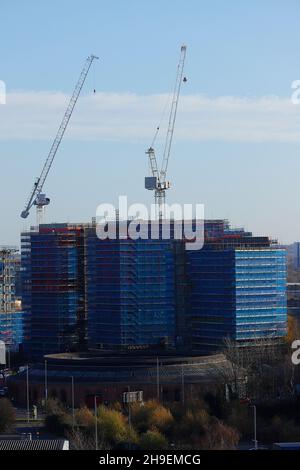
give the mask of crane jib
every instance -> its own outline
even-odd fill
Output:
[[[174,132],[176,118],[179,98],[181,89],[181,83],[187,81],[185,77],[183,79],[183,73],[186,54],[186,45],[181,46],[180,57],[178,65],[170,112],[162,160],[161,170],[159,172],[155,152],[152,146],[148,149],[147,153],[151,172],[151,176],[145,178],[145,188],[148,190],[155,190],[155,205],[160,218],[163,214],[163,209],[165,202],[165,191],[170,188],[170,182],[166,180],[168,165],[171,149]],[[153,140],[153,145],[157,135],[157,132]],[[160,130],[157,126],[157,131]]]
[[[56,154],[65,132],[77,101],[91,66],[94,59],[98,59],[96,55],[92,55],[87,58],[68,105],[55,138],[53,142],[39,177],[35,182],[24,209],[21,214],[21,218],[26,218],[29,214],[31,208],[37,200],[37,198],[41,192],[53,162]],[[51,201],[47,198],[42,198],[40,201]],[[41,202],[41,206],[47,203]]]

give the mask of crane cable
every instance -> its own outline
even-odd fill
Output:
[[[93,75],[92,74],[93,81],[93,93],[96,94],[96,86],[95,71],[95,67],[93,63],[92,65],[93,69],[93,73],[92,71]]]
[[[171,99],[172,93],[171,91],[168,95],[163,109],[159,123],[159,124],[156,128],[154,136],[152,141],[151,146],[153,148],[157,138],[159,132],[163,121],[165,117],[166,111]]]

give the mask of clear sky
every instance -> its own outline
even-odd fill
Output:
[[[150,143],[174,81],[181,43],[188,46],[185,73],[188,79],[182,91],[169,170],[172,187],[167,196],[170,202],[205,203],[206,217],[227,218],[236,226],[243,226],[257,234],[270,235],[283,243],[300,239],[299,195],[300,153],[300,107],[291,103],[291,83],[300,78],[300,2],[296,0],[254,0],[250,1],[230,0],[106,0],[64,1],[13,0],[0,3],[0,79],[6,82],[8,103],[0,105],[1,219],[0,244],[18,244],[20,231],[35,222],[34,210],[25,224],[19,216],[34,180],[40,171],[85,58],[91,53],[99,55],[100,59],[90,74],[44,189],[52,201],[47,211],[47,222],[89,221],[101,202],[116,202],[119,195],[128,195],[129,201],[151,203],[153,194],[144,190],[144,177],[149,169],[144,151]],[[156,150],[161,153],[161,139]]]

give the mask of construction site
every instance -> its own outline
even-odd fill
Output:
[[[40,174],[35,180],[20,217],[27,220],[32,208],[36,209],[36,225],[21,234],[22,307],[17,310],[17,301],[13,290],[17,254],[13,250],[3,251],[3,324],[2,333],[9,348],[14,344],[22,345],[30,360],[39,360],[46,354],[62,353],[72,351],[86,351],[91,348],[102,350],[125,350],[144,349],[212,354],[222,350],[224,339],[229,339],[243,345],[253,344],[263,338],[276,340],[285,336],[287,318],[285,288],[286,281],[285,252],[266,236],[253,236],[251,232],[233,228],[226,219],[203,220],[203,245],[201,249],[188,250],[186,238],[177,239],[175,225],[180,221],[172,219],[166,211],[166,192],[171,188],[168,173],[179,101],[182,87],[187,81],[184,71],[187,47],[181,45],[174,86],[166,107],[169,111],[161,158],[157,157],[156,147],[162,124],[157,125],[151,144],[146,152],[150,174],[145,179],[145,190],[154,192],[155,218],[159,237],[153,238],[148,229],[149,220],[139,221],[145,236],[132,239],[127,232],[124,237],[100,239],[96,219],[91,223],[46,223],[45,210],[51,201],[44,191],[44,187],[87,77],[98,57],[92,54],[86,59]],[[117,212],[115,218],[119,234],[122,225],[128,227],[129,219],[120,220]],[[160,232],[165,223],[171,227],[169,238],[164,240]],[[190,219],[191,228],[196,220]]]
[[[19,352],[19,347],[24,341],[24,313],[22,310],[20,276],[20,259],[18,254],[18,250],[16,247],[0,246],[0,341],[4,341],[8,352]]]

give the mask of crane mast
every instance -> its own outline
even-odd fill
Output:
[[[156,215],[160,218],[164,217],[163,216],[165,201],[165,191],[170,188],[170,182],[166,180],[168,166],[173,138],[178,106],[179,99],[182,81],[186,81],[186,78],[183,78],[183,73],[186,54],[186,46],[182,45],[181,47],[179,63],[178,64],[175,84],[173,94],[167,132],[165,142],[161,169],[159,172],[158,168],[157,161],[154,149],[152,146],[146,151],[150,162],[151,176],[145,178],[145,188],[151,190],[155,190],[155,197]]]
[[[87,76],[93,61],[99,57],[91,55],[87,58],[73,92],[55,138],[53,142],[39,177],[35,181],[31,192],[27,201],[24,209],[21,213],[21,218],[27,218],[29,214],[30,210],[33,205],[36,205],[38,218],[38,222],[42,215],[45,206],[49,204],[50,200],[42,191],[45,182],[52,165],[57,152],[67,127],[77,101]]]

